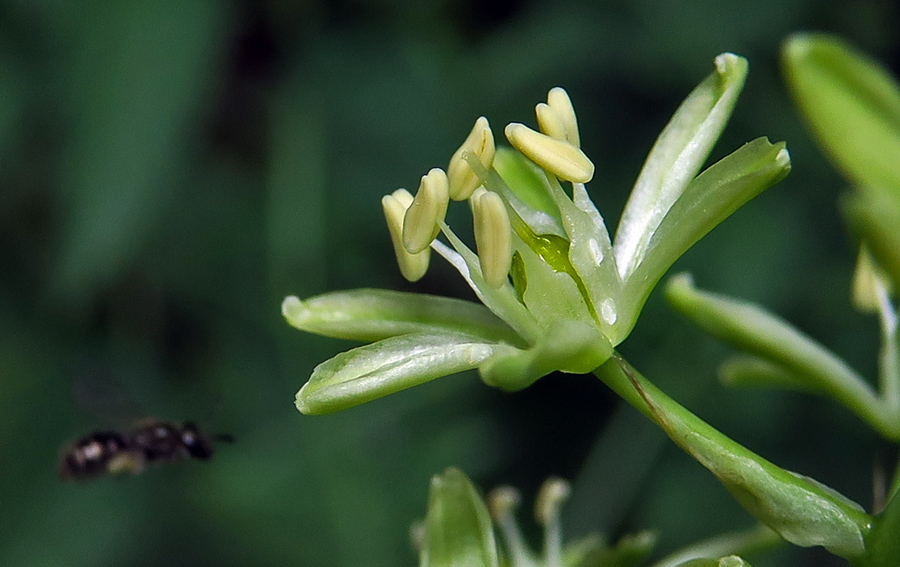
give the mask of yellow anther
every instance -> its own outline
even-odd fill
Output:
[[[449,188],[447,174],[439,168],[434,168],[422,177],[420,185],[415,197],[406,211],[403,223],[403,244],[407,251],[414,254],[427,249],[440,231],[439,223],[445,219],[449,198]]]
[[[497,289],[507,280],[512,260],[512,236],[510,220],[504,202],[498,194],[488,191],[483,188],[479,188],[472,194],[470,202],[472,206],[475,240],[482,274],[486,282]]]
[[[539,490],[535,505],[535,516],[538,522],[543,526],[547,526],[553,522],[558,522],[561,506],[568,499],[571,490],[568,482],[559,478],[551,477],[544,482]]]
[[[430,247],[416,254],[409,253],[402,243],[403,223],[406,212],[413,201],[412,195],[404,189],[399,189],[393,193],[382,198],[382,206],[400,271],[404,278],[412,282],[419,280],[427,271],[430,258]]]
[[[549,136],[533,130],[525,125],[517,123],[512,123],[506,126],[505,133],[507,138],[514,147],[538,165],[563,180],[583,183],[589,181],[593,177],[594,166],[588,157],[577,147],[565,141],[558,140]]]
[[[544,103],[539,103],[535,109],[539,128],[542,133],[555,139],[567,142],[565,126],[556,111],[548,105]]]
[[[580,147],[580,140],[575,111],[567,92],[562,87],[555,87],[548,92],[547,103],[556,113],[565,130],[565,140],[576,147]]]
[[[511,519],[516,509],[521,501],[521,495],[514,487],[508,486],[502,486],[494,489],[488,494],[488,508],[492,518],[496,521]]]
[[[872,258],[867,248],[863,246],[860,250],[852,282],[852,298],[854,306],[860,311],[873,313],[878,312],[883,299],[889,292],[888,281]]]
[[[463,158],[463,152],[467,150],[473,153],[487,169],[491,168],[495,152],[494,138],[487,119],[483,117],[479,117],[467,138],[451,158],[447,172],[449,183],[449,192],[450,198],[459,201],[468,199],[481,182]]]

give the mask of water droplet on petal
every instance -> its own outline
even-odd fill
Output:
[[[590,253],[596,265],[601,264],[604,258],[604,253],[598,242],[595,238],[590,238],[588,241],[588,245]]]
[[[617,315],[615,303],[610,297],[601,302],[600,314],[603,321],[610,325],[614,324],[617,319]]]

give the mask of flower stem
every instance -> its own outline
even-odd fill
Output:
[[[822,545],[835,554],[847,558],[858,557],[865,552],[864,536],[872,529],[872,518],[856,504],[824,485],[780,468],[717,430],[661,391],[615,352],[608,361],[594,370],[594,374],[618,394],[662,428],[673,441],[713,474],[746,510],[785,539],[800,546]]]

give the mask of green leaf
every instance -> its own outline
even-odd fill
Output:
[[[787,39],[782,50],[782,61],[786,80],[796,103],[815,135],[826,151],[854,185],[886,187],[900,193],[900,85],[876,62],[836,37],[824,34],[799,34]]]
[[[515,345],[522,342],[513,330],[481,304],[462,300],[423,294],[377,289],[357,289],[328,293],[303,300],[293,296],[284,299],[281,312],[289,324],[300,330],[330,337],[370,342],[404,334],[454,332],[480,337],[490,342],[505,341]]]
[[[884,511],[874,518],[873,527],[866,539],[866,546],[867,552],[865,560],[861,561],[860,565],[867,567],[895,567],[900,556],[900,497],[896,491]]]
[[[639,310],[658,281],[674,262],[699,240],[748,201],[785,177],[790,170],[790,159],[784,143],[771,144],[766,138],[759,138],[748,143],[708,168],[691,182],[681,196],[672,206],[649,241],[645,258],[637,268],[625,288],[630,298],[626,305],[635,305]]]
[[[432,478],[423,544],[420,559],[420,567],[495,567],[499,565],[497,547],[488,510],[478,492],[463,472],[454,468],[450,468]]]
[[[638,178],[624,210],[615,238],[615,252],[620,274],[626,280],[642,261],[653,235],[667,213],[700,169],[728,121],[743,85],[747,72],[747,60],[726,52],[715,59],[716,70],[695,88],[679,107],[656,141]]]
[[[74,120],[60,180],[66,197],[63,208],[67,214],[61,237],[54,289],[70,300],[83,298],[121,273],[149,238],[172,202],[175,189],[183,180],[198,127],[196,122],[218,68],[209,62],[215,59],[228,17],[218,4],[210,1],[188,2],[170,0],[162,2],[83,5],[74,23],[85,26],[75,34],[80,39],[67,50],[72,59],[61,64],[70,82]]]
[[[440,377],[475,368],[498,349],[511,347],[486,343],[480,338],[460,333],[441,333],[413,333],[390,338],[341,353],[315,367],[309,381],[297,392],[296,405],[303,414],[322,414],[342,410]]]

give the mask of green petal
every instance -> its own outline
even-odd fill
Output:
[[[453,247],[452,250],[438,240],[432,244],[433,249],[442,256],[459,271],[484,305],[493,313],[512,328],[526,341],[530,342],[540,334],[540,326],[535,318],[521,302],[512,285],[505,283],[499,287],[488,285],[481,272],[479,257],[467,247],[445,224],[442,231]]]
[[[879,64],[836,37],[823,34],[800,34],[792,37],[783,45],[782,56],[785,76],[795,101],[815,135],[830,156],[855,185],[888,187],[900,192],[900,85]]]
[[[550,237],[539,237],[535,239],[548,245],[535,250],[531,248],[535,243],[526,243],[517,236],[514,237],[515,247],[522,261],[521,265],[526,283],[522,296],[522,301],[543,330],[559,320],[573,320],[596,325],[596,319],[592,312],[592,306],[579,286],[580,282],[569,260],[567,249],[557,245],[561,243],[565,245],[570,244],[562,239]]]
[[[464,473],[457,469],[449,468],[442,474],[432,478],[423,544],[420,560],[420,567],[497,567],[499,563],[496,543],[489,513],[480,495]]]
[[[594,318],[615,345],[625,338],[619,332],[620,322],[618,301],[621,293],[621,284],[608,232],[603,218],[592,202],[583,183],[573,183],[573,198],[569,199],[557,182],[550,189],[556,201],[569,242],[566,264],[591,310]]]
[[[739,387],[768,387],[813,392],[815,390],[810,383],[781,365],[759,357],[747,355],[738,355],[728,359],[720,365],[718,373],[721,381],[727,385]]]
[[[440,377],[475,368],[492,354],[499,345],[484,342],[481,338],[459,333],[411,333],[390,338],[344,352],[318,365],[314,370],[309,380],[297,393],[296,406],[303,414],[323,414],[342,410]]]
[[[748,201],[785,177],[790,170],[790,159],[784,143],[772,144],[764,137],[748,143],[710,167],[692,181],[678,200],[671,208],[648,243],[645,258],[626,282],[627,305],[637,310],[632,315],[632,326],[641,307],[658,281],[674,262],[699,240]]]
[[[530,209],[542,212],[558,219],[559,213],[552,197],[546,176],[540,168],[517,151],[506,147],[499,147],[494,158],[493,167],[515,196]],[[531,225],[526,213],[523,217],[523,211],[516,207],[516,211],[527,222]]]
[[[591,325],[570,320],[563,320],[553,323],[534,347],[524,350],[511,348],[499,349],[479,367],[479,371],[486,384],[508,390],[517,390],[527,387],[540,378],[556,370],[573,373],[589,373],[609,359],[612,353],[612,346],[600,330]]]
[[[328,293],[304,300],[291,296],[285,299],[282,305],[282,313],[289,324],[303,331],[331,337],[371,342],[394,336],[412,333],[458,332],[479,337],[491,342],[504,341],[516,344],[521,341],[512,329],[482,305],[472,302],[430,295],[378,289],[359,289]]]
[[[473,156],[467,155],[466,160],[486,189],[500,194],[508,203],[517,216],[538,234],[551,234],[564,235],[558,212],[553,202],[549,197],[549,186],[547,178],[543,171],[517,151],[507,148],[498,148],[495,159],[496,163],[490,170],[486,168]],[[500,172],[509,177],[509,179],[502,177]]]
[[[656,141],[640,174],[624,210],[615,238],[615,252],[620,275],[626,280],[642,261],[651,238],[667,213],[700,169],[727,122],[743,86],[747,71],[746,59],[727,53],[715,58],[716,70],[695,88],[679,107]]]

